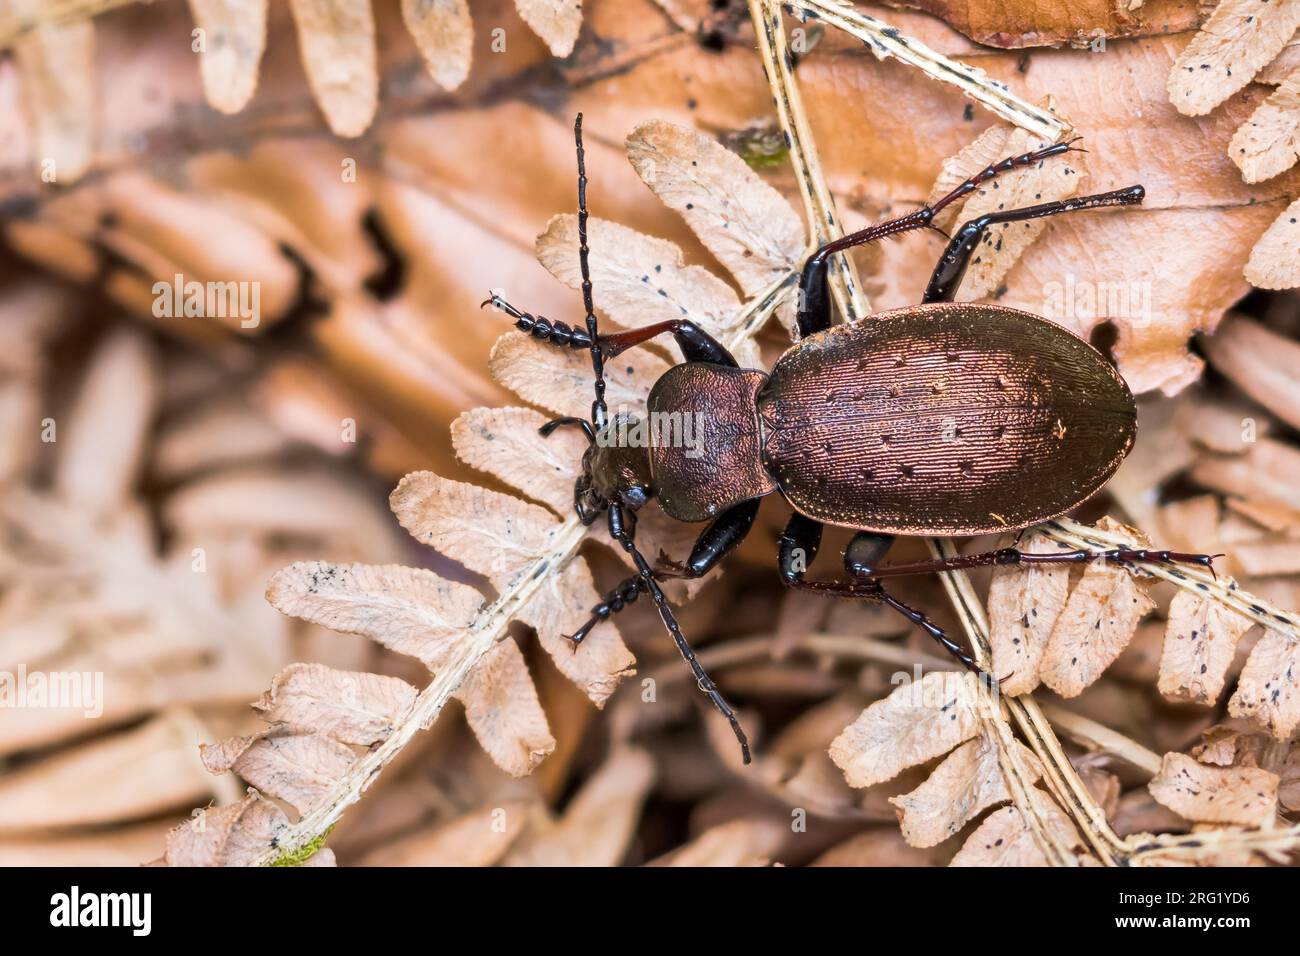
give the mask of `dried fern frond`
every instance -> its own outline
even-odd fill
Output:
[[[1185,115],[1198,116],[1209,112],[1251,81],[1259,71],[1278,56],[1300,27],[1300,4],[1292,0],[1221,0],[1199,31],[1183,50],[1170,73],[1168,84],[1171,102]]]
[[[79,4],[47,4],[40,0],[8,0],[0,8],[0,50],[12,45],[16,52],[38,138],[37,168],[45,182],[75,182],[91,167],[94,113],[93,15],[137,0],[101,0]],[[359,137],[372,123],[380,100],[375,21],[371,0],[289,0],[309,86],[331,130],[339,137]],[[257,90],[259,69],[267,41],[268,0],[188,0],[194,22],[193,41],[207,103],[221,113],[241,112]],[[444,90],[453,91],[465,82],[472,64],[474,29],[467,0],[401,0],[402,20],[417,46],[430,76]],[[516,0],[517,15],[545,42],[554,57],[570,55],[583,22],[580,0]]]
[[[392,677],[377,685],[387,703],[403,702],[401,711],[371,705],[360,707],[368,733],[357,739],[357,726],[326,719],[340,707],[336,694],[366,676],[320,671],[294,721],[280,720],[275,687],[259,707],[274,724],[265,734],[228,741],[204,754],[211,770],[234,769],[255,786],[292,804],[301,815],[293,833],[277,818],[259,861],[269,862],[286,848],[303,847],[325,830],[418,730],[432,722],[450,696],[461,700],[477,739],[497,764],[514,775],[529,773],[555,746],[526,665],[506,627],[515,619],[531,625],[561,672],[600,707],[634,663],[611,620],[594,632],[575,653],[566,638],[599,600],[589,569],[577,552],[588,532],[570,512],[583,449],[575,436],[539,437],[542,414],[518,407],[466,412],[452,428],[457,454],[540,504],[423,471],[406,476],[389,502],[399,521],[416,539],[484,576],[496,591],[495,599],[424,569],[307,563],[287,567],[272,579],[266,596],[281,611],[334,629],[362,634],[401,654],[417,657],[436,675],[422,692]],[[683,267],[677,247],[599,220],[591,222],[592,260],[598,303],[616,324],[639,325],[658,320],[666,307],[694,316],[732,345],[743,347],[758,327],[746,320],[760,306],[770,315],[770,294],[742,304],[728,286],[698,267]],[[739,160],[699,134],[653,123],[634,132],[628,142],[638,170],[669,195],[759,195],[774,209],[784,201]],[[581,414],[589,402],[590,384],[585,355],[542,347],[514,331],[502,337],[489,363],[500,381],[528,400],[562,414]],[[719,256],[737,262],[772,261],[773,251],[793,248],[794,212],[745,223],[723,202],[693,215],[690,225],[707,245],[712,237],[728,237]],[[608,401],[636,408],[666,365],[652,352],[642,350],[610,364]],[[561,216],[538,239],[538,259],[562,280],[576,286],[577,244],[572,217]],[[650,513],[642,518],[639,534],[648,553],[681,553],[689,529]],[[297,665],[277,678],[277,688],[301,673]],[[193,840],[190,822],[172,840]],[[778,284],[786,284],[796,261],[790,258]],[[365,756],[349,748],[370,746]]]
[[[1228,709],[1279,741],[1287,741],[1296,727],[1300,682],[1286,675],[1300,672],[1300,635],[1295,618],[1240,590],[1234,582],[1190,569],[1092,563],[1072,585],[1060,566],[997,568],[989,591],[991,672],[1008,674],[1000,689],[1014,695],[1030,694],[1040,679],[1065,697],[1074,696],[1093,683],[1131,640],[1143,616],[1154,606],[1144,593],[1153,574],[1181,587],[1171,606],[1161,662],[1160,690],[1178,697],[1215,701],[1237,642],[1254,619],[1272,627],[1252,651]],[[994,738],[979,734],[981,712],[986,728],[1006,719],[998,708],[983,707],[973,677],[935,672],[872,705],[832,744],[830,752],[852,786],[867,787],[889,779],[905,768],[954,750],[916,792],[894,800],[908,844],[924,847],[957,833],[984,808],[1013,799],[1001,767],[990,763]],[[1265,770],[1222,771],[1201,764],[1185,754],[1168,754],[1150,787],[1154,798],[1187,819],[1237,827],[1219,832],[1216,854],[1204,858],[1220,862],[1236,851],[1248,854],[1260,839],[1270,852],[1299,846],[1293,833],[1260,834],[1277,813],[1278,776]],[[1083,862],[1090,859],[1057,802],[1031,786],[1030,795],[1044,828],[1037,829],[1019,806],[990,815],[967,839],[951,865],[1042,865],[1045,838]],[[1112,520],[1092,529],[1056,521],[1027,536],[1025,549],[1143,547],[1149,543]],[[1170,845],[1161,839],[1159,853],[1147,846],[1149,834],[1115,842],[1114,849],[1134,862],[1157,859]],[[1039,755],[1027,752],[1019,756],[1022,766],[1038,767]]]
[[[330,717],[351,674],[326,672],[297,712],[304,724],[289,723],[212,748],[211,765],[238,769],[299,811],[299,820],[248,805],[249,828],[234,824],[213,840],[212,860],[244,829],[254,849],[239,862],[297,861],[318,846],[331,825],[453,695],[461,699],[480,742],[499,764],[520,773],[530,769],[554,743],[526,665],[505,627],[514,619],[532,624],[546,649],[558,648],[595,598],[589,572],[577,554],[586,532],[568,513],[578,448],[540,447],[534,429],[543,417],[527,409],[479,409],[458,421],[455,440],[461,457],[524,494],[530,501],[423,472],[409,476],[392,496],[392,507],[410,533],[487,578],[497,597],[416,569],[318,563],[287,568],[272,584],[271,596],[284,610],[365,635],[427,664],[435,676],[422,691],[406,683],[386,685],[385,701],[409,703],[402,714],[377,704],[367,707],[363,734]],[[870,706],[828,750],[853,784],[874,783],[953,752],[912,797],[909,831],[918,843],[934,839],[916,815],[937,806],[944,833],[1004,801],[967,842],[962,862],[987,860],[1009,846],[1004,859],[1059,864],[1131,861],[1182,851],[1177,841],[1127,842],[1110,830],[1103,807],[1104,774],[1076,770],[1032,696],[1001,698],[986,686],[939,673]],[[732,272],[746,299],[704,269],[686,265],[678,247],[610,223],[592,223],[598,304],[617,324],[640,325],[666,314],[691,314],[742,355],[791,287],[802,241],[792,209],[738,161],[704,136],[664,124],[650,124],[634,133],[628,149],[644,180],[684,215],[697,236]],[[1061,606],[1037,636],[1042,646],[1031,675],[1072,694],[1094,682],[1130,639],[1144,611],[1146,578],[1112,565],[1086,569],[1072,593],[1053,584]],[[775,4],[753,0],[763,59],[816,243],[841,229],[800,102]],[[565,414],[582,413],[590,398],[585,356],[544,351],[514,332],[500,339],[490,363],[497,378],[529,402]],[[647,350],[612,369],[610,400],[635,409],[666,362]],[[1000,86],[966,69],[957,85],[979,92],[1036,135],[1065,124],[1039,108],[1020,109]],[[538,258],[566,283],[576,284],[573,219],[560,216],[538,241]],[[963,574],[945,579],[979,659],[989,666],[993,654],[980,606]],[[592,671],[570,662],[567,677],[598,702],[625,671],[616,634]],[[833,273],[834,290],[848,320],[862,319],[866,303],[847,259]],[[1074,546],[1107,551],[1106,533],[1058,522],[1047,533]],[[1217,607],[1252,601],[1245,593],[1183,574],[1180,586],[1212,593]],[[1221,837],[1227,846],[1284,846],[1291,836],[1240,830]],[[638,756],[616,751],[635,787],[621,798],[635,805],[647,781]],[[564,859],[565,853],[530,855],[527,828],[496,859]],[[753,222],[727,198],[740,195],[772,213]],[[1029,581],[1008,587],[1012,600],[1037,607]],[[519,467],[522,456],[546,463],[544,478]],[[195,847],[192,824],[173,835],[176,846]],[[816,5],[857,27],[844,6]],[[1180,620],[1200,620],[1202,608],[1194,604]],[[1025,247],[1008,242],[1005,255],[1013,261]],[[643,527],[648,542],[657,533],[649,515]],[[545,825],[533,837],[548,851]]]
[[[1228,156],[1238,165],[1246,182],[1255,183],[1281,174],[1295,164],[1300,146],[1300,63],[1295,62],[1294,44],[1300,33],[1300,3],[1295,0],[1221,0],[1208,20],[1180,55],[1169,76],[1168,86],[1171,102],[1184,114],[1197,117],[1211,111],[1256,78],[1281,85],[1237,130],[1228,147]],[[1300,288],[1300,228],[1296,228],[1298,199],[1282,212],[1254,246],[1244,272],[1247,280],[1261,289]],[[1261,74],[1272,62],[1275,75],[1266,79]]]

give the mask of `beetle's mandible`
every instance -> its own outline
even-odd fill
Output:
[[[768,371],[741,369],[728,350],[689,320],[672,320],[625,332],[601,335],[594,312],[587,239],[586,179],[580,113],[575,124],[578,174],[578,230],[585,327],[575,327],[522,311],[495,294],[488,301],[543,343],[591,352],[595,394],[590,417],[551,420],[541,433],[565,426],[581,427],[589,442],[575,490],[574,509],[586,525],[604,514],[611,536],[629,555],[637,572],[605,596],[571,640],[579,644],[596,624],[648,593],[705,695],[730,722],[748,764],[751,748],[734,712],[698,661],[659,585],[665,578],[704,576],[745,538],[765,497],[778,492],[795,510],[779,541],[778,572],[789,587],[885,603],[925,630],[968,667],[980,670],[970,655],[925,615],[896,599],[883,584],[884,578],[989,565],[1088,562],[1102,557],[1123,562],[1182,562],[1211,566],[1211,556],[1154,550],[1072,551],[1036,555],[1009,548],[947,559],[897,564],[880,564],[895,535],[972,535],[1025,528],[1069,511],[1103,488],[1135,442],[1137,409],[1127,383],[1090,344],[1044,318],[998,305],[953,302],[967,266],[990,226],[1074,211],[1141,203],[1142,186],[986,214],[964,224],[951,236],[919,305],[874,315],[869,321],[832,327],[827,275],[830,255],[911,229],[930,228],[937,212],[1008,170],[1036,164],[1072,149],[1064,142],[1003,160],[972,176],[934,204],[825,244],[807,259],[799,279],[798,340]],[[648,421],[677,423],[676,436],[621,416],[610,419],[604,396],[603,361],[663,334],[673,335],[686,360],[661,376],[648,395]],[[709,521],[686,561],[649,563],[636,545],[636,512],[652,498],[675,520]],[[804,574],[819,549],[824,523],[857,530],[844,554],[845,578],[809,581]],[[698,428],[688,448],[679,438],[686,421]],[[648,441],[618,441],[631,432]]]

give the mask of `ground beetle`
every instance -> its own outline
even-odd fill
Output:
[[[990,226],[1073,211],[1141,203],[1143,186],[987,214],[965,223],[950,237],[920,305],[876,314],[869,321],[832,327],[827,274],[831,254],[913,229],[932,227],[937,212],[1007,170],[1029,166],[1072,149],[1065,141],[992,164],[930,206],[827,243],[808,257],[800,276],[797,318],[800,338],[769,371],[742,369],[723,346],[689,320],[672,320],[617,334],[599,335],[593,308],[587,239],[586,175],[579,114],[576,123],[579,255],[586,330],[521,311],[495,294],[488,301],[543,343],[591,351],[595,394],[590,420],[568,417],[546,423],[542,435],[562,426],[580,426],[590,442],[575,489],[575,510],[586,525],[605,513],[610,534],[631,557],[637,572],[605,596],[571,640],[578,644],[594,626],[647,592],[705,694],[731,724],[748,764],[750,745],[733,711],[695,657],[658,582],[667,578],[704,576],[745,538],[766,495],[778,491],[795,510],[779,541],[779,575],[791,588],[885,603],[921,627],[968,667],[979,671],[974,659],[925,615],[896,599],[881,583],[887,577],[993,565],[1081,563],[1103,558],[1124,562],[1183,562],[1211,566],[1211,556],[1164,551],[1122,549],[1032,554],[1011,548],[938,560],[879,565],[895,535],[956,536],[1022,529],[1067,512],[1101,489],[1131,448],[1136,434],[1136,407],[1130,390],[1111,364],[1091,345],[1047,319],[999,305],[952,301],[968,264]],[[686,359],[659,378],[648,396],[648,415],[690,415],[703,426],[703,456],[667,443],[636,447],[610,438],[628,432],[629,418],[610,420],[604,397],[603,361],[665,333],[673,335]],[[685,523],[710,520],[686,561],[649,563],[635,544],[636,511],[654,496],[666,514]],[[847,580],[805,581],[804,572],[818,551],[824,523],[858,530],[843,554]]]

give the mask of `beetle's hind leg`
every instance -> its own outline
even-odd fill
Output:
[[[851,562],[850,557],[854,550],[852,542],[845,556],[847,569],[856,576],[873,579],[969,569],[978,567],[1047,564],[1084,564],[1096,561],[1110,560],[1125,564],[1187,564],[1203,567],[1213,572],[1213,560],[1217,555],[1199,554],[1153,549],[1113,549],[1097,551],[1083,549],[1042,553],[1025,552],[1014,547],[932,560],[880,565],[875,563],[876,557],[859,556]]]
[[[818,248],[805,262],[798,287],[797,322],[801,338],[829,328],[832,320],[830,299],[827,283],[830,255],[917,228],[932,228],[942,233],[933,223],[933,219],[941,210],[1004,172],[1037,164],[1053,156],[1076,149],[1070,140],[1004,159],[988,166],[959,184],[931,206],[925,206],[905,216],[874,225],[832,241]]]
[[[922,300],[924,303],[952,301],[976,250],[985,238],[987,229],[996,224],[1024,221],[1069,212],[1111,206],[1139,204],[1144,198],[1144,188],[1139,185],[1111,192],[1046,203],[1028,207],[991,212],[965,223],[954,234],[935,268]]]

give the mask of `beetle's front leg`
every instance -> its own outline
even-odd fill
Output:
[[[734,711],[722,695],[699,661],[676,620],[675,615],[655,577],[655,572],[635,544],[635,516],[620,503],[611,503],[608,513],[609,532],[612,538],[620,544],[632,559],[641,579],[640,587],[650,595],[665,627],[669,632],[682,656],[692,671],[698,687],[710,700],[714,706],[728,721],[741,747],[743,762],[748,765],[751,761],[751,754],[747,737]]]
[[[570,326],[563,322],[548,319],[517,308],[500,296],[494,293],[479,306],[491,305],[515,319],[515,327],[521,331],[528,333],[540,341],[560,347],[585,350],[591,347],[591,338],[586,330]]]
[[[753,499],[738,504],[726,510],[701,533],[685,563],[677,564],[661,558],[653,569],[654,579],[677,578],[694,579],[704,576],[714,568],[742,542],[752,527],[762,499]],[[576,644],[580,643],[596,625],[635,601],[646,589],[643,576],[639,573],[629,577],[605,595],[600,603],[594,607],[588,620],[570,639]]]
[[[598,337],[602,352],[607,357],[613,357],[632,347],[643,344],[661,335],[671,334],[688,362],[704,362],[736,368],[738,364],[728,349],[692,321],[680,319],[672,319],[619,333],[605,334]]]

